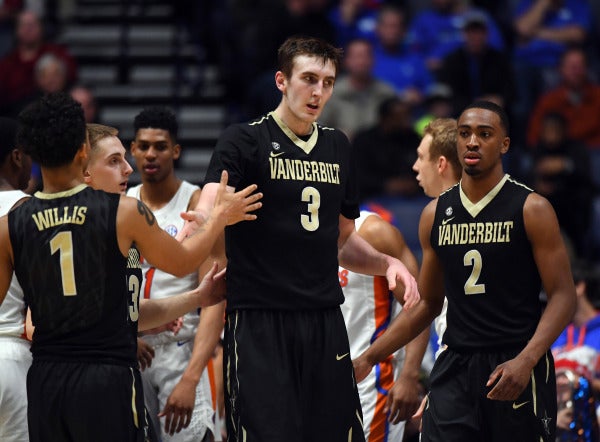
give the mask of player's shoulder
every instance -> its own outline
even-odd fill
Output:
[[[268,124],[269,116],[267,115],[249,121],[232,123],[225,128],[219,137],[218,145],[222,146],[227,145],[235,145],[233,146],[253,144],[259,137],[261,133],[268,130]]]
[[[341,140],[347,142],[349,142],[348,138],[345,133],[341,130],[337,128],[319,123],[317,121],[317,127],[321,135],[325,137],[329,137],[337,140]]]

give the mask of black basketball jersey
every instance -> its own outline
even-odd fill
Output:
[[[523,220],[523,208],[526,198],[533,191],[506,175],[501,182],[477,204],[470,203],[458,184],[441,194],[438,200],[431,235],[431,243],[443,266],[446,294],[448,298],[447,329],[443,338],[444,343],[457,350],[483,350],[524,345],[532,336],[540,319],[542,307],[539,299],[541,282]]]
[[[223,168],[229,172],[229,184],[239,190],[255,182],[263,193],[262,208],[257,212],[258,220],[249,222],[242,222],[226,228],[227,278],[228,309],[248,308],[309,309],[335,306],[344,301],[338,278],[337,245],[340,213],[351,220],[359,215],[355,167],[350,144],[344,134],[337,130],[313,124],[313,133],[305,140],[298,137],[272,113],[252,122],[230,126],[220,138],[210,163],[205,182],[218,182]]]
[[[9,214],[9,232],[14,255],[15,273],[23,289],[26,302],[30,307],[35,328],[32,346],[33,359],[86,361],[135,365],[139,291],[142,278],[137,250],[131,249],[128,257],[124,257],[119,250],[116,232],[116,218],[120,195],[110,194],[81,185],[68,191],[55,194],[38,193]]]

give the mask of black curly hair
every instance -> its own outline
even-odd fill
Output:
[[[19,126],[17,133],[17,144],[38,163],[43,167],[54,168],[69,164],[86,139],[86,125],[83,110],[80,104],[67,93],[60,92],[46,95],[26,107],[18,116]]]
[[[134,118],[134,133],[137,134],[138,130],[143,129],[150,128],[166,130],[169,134],[173,143],[176,144],[178,135],[178,124],[175,113],[169,108],[162,106],[154,106],[143,110]]]

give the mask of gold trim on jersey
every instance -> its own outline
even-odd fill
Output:
[[[47,200],[55,199],[59,198],[68,197],[78,193],[87,187],[88,187],[86,183],[82,183],[68,190],[60,192],[52,193],[46,193],[39,191],[35,192],[34,196],[37,198]]]
[[[461,183],[459,188],[461,201],[463,205],[470,215],[474,218],[491,202],[500,191],[503,186],[508,179],[510,175],[505,174],[498,184],[479,201],[476,203],[472,203],[468,198],[464,192]]]
[[[318,139],[318,130],[316,122],[312,122],[313,129],[312,133],[309,139],[305,141],[298,137],[273,111],[268,114],[268,116],[272,116],[273,119],[284,133],[292,142],[306,153],[309,154],[317,143]]]

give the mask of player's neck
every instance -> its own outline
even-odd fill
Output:
[[[53,193],[64,192],[84,183],[83,170],[83,166],[79,163],[71,163],[71,164],[55,168],[47,168],[41,167],[41,171],[43,186],[42,193]]]
[[[294,116],[282,102],[275,110],[274,113],[294,134],[301,137],[311,134],[313,130],[313,122],[309,121],[309,122],[301,120]]]
[[[474,176],[472,176],[463,171],[461,182],[461,187],[463,192],[472,203],[476,203],[486,196],[502,179],[505,174],[501,166],[482,174]]]
[[[0,176],[0,191],[8,191],[17,190],[16,186],[12,185],[14,184],[10,182],[10,180],[3,176]]]
[[[151,210],[157,210],[165,206],[170,201],[180,188],[182,181],[173,174],[166,179],[159,182],[143,181],[140,190],[140,200],[146,204]]]

